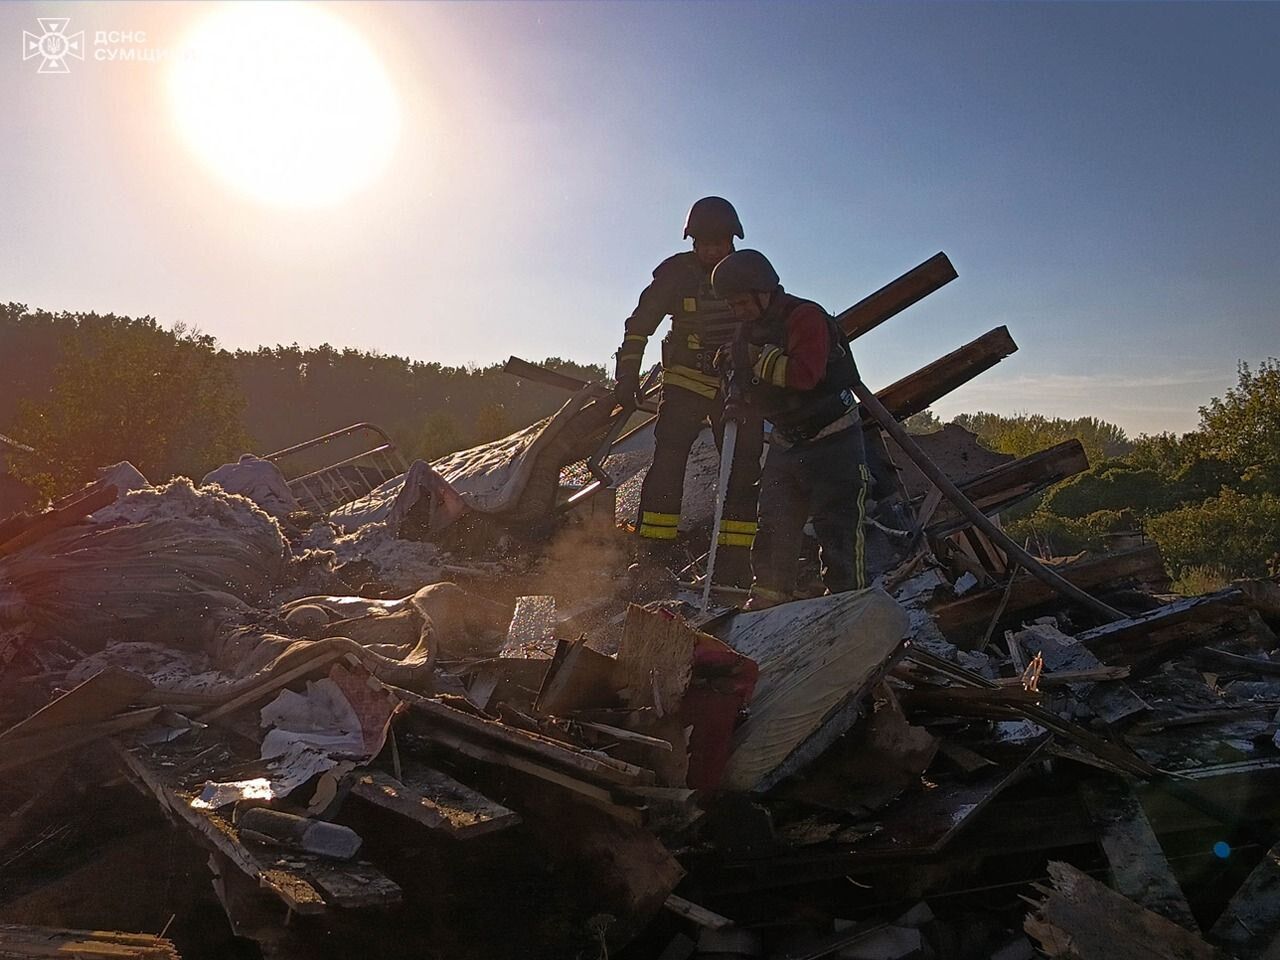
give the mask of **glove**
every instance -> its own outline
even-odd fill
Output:
[[[616,385],[614,395],[615,403],[626,408],[635,408],[638,404],[638,396],[640,385],[639,370],[629,364],[624,365],[620,364],[616,374]]]

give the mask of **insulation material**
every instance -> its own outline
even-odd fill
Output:
[[[366,563],[372,566],[374,579],[386,590],[408,592],[428,583],[439,581],[443,576],[441,565],[445,559],[438,547],[431,543],[398,539],[384,522],[365,524],[349,534],[339,535],[332,524],[316,524],[298,545],[307,549],[333,551],[337,564]]]
[[[216,485],[226,492],[244,496],[255,502],[264,511],[277,518],[283,518],[301,508],[288,486],[283,474],[273,462],[245,453],[237,463],[225,464],[207,474],[200,482],[201,487]]]
[[[345,532],[350,533],[367,524],[382,523],[392,536],[400,536],[405,522],[412,512],[420,524],[422,533],[430,537],[445,529],[466,511],[466,505],[461,495],[425,461],[416,459],[405,474],[387,481],[363,497],[332,511],[328,517]]]
[[[858,704],[902,650],[910,621],[905,610],[883,591],[875,588],[784,604],[756,613],[737,615],[723,639],[738,652],[755,660],[760,671],[747,722],[738,731],[723,783],[724,788],[763,791],[781,781],[815,757],[850,727],[858,713]]]
[[[536,466],[539,455],[551,445],[588,402],[608,395],[609,389],[601,384],[591,384],[575,393],[554,415],[500,440],[454,453],[435,461],[431,465],[458,492],[469,507],[485,513],[498,513],[515,509]]]
[[[184,477],[162,487],[136,490],[94,514],[92,523],[62,529],[0,560],[0,577],[19,598],[15,616],[31,622],[38,633],[60,637],[86,651],[101,649],[111,639],[158,640],[172,646],[193,647],[207,641],[220,625],[247,615],[248,606],[264,601],[283,580],[292,554],[276,522],[247,499],[212,488],[200,492]]]

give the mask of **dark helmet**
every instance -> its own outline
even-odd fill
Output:
[[[779,276],[767,258],[757,250],[745,249],[730,253],[713,268],[711,279],[713,288],[716,296],[721,299],[754,291],[771,292],[780,284]]]
[[[696,239],[731,236],[744,239],[744,232],[735,208],[730,202],[720,197],[711,196],[698,199],[689,210],[684,229],[683,238],[692,237]]]

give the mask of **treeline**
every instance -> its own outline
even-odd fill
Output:
[[[500,363],[484,367],[454,367],[350,349],[290,345],[231,352],[219,349],[213,338],[182,327],[165,328],[152,319],[90,313],[51,313],[12,303],[0,306],[0,430],[34,447],[37,453],[13,462],[9,468],[49,497],[72,489],[91,477],[96,466],[128,458],[148,477],[195,476],[246,451],[265,453],[365,420],[385,428],[408,458],[430,458],[505,435],[554,412],[566,400],[563,391],[518,380],[502,372]],[[543,364],[584,379],[600,379],[605,371],[552,357]]]
[[[976,433],[988,448],[1021,456],[1073,437],[1080,439],[1089,455],[1092,469],[1060,484],[1004,516],[1009,533],[1040,548],[1043,553],[1061,555],[1085,549],[1104,549],[1112,534],[1141,530],[1159,545],[1170,573],[1195,593],[1237,577],[1280,575],[1280,362],[1271,357],[1254,366],[1241,362],[1234,387],[1199,408],[1200,426],[1184,434],[1143,435],[1130,440],[1119,427],[1091,418],[1064,420],[1032,415],[1009,417],[986,413],[960,416],[954,421]],[[940,425],[927,415],[912,425],[921,432]]]

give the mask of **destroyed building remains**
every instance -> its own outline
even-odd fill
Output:
[[[1198,597],[1172,597],[1157,548],[1143,541],[1093,556],[1034,558],[1001,534],[999,512],[1089,466],[1075,440],[1020,459],[989,452],[959,427],[908,439],[895,426],[1017,351],[1009,329],[997,327],[862,401],[873,486],[868,535],[874,587],[741,613],[730,590],[702,612],[701,556],[657,582],[631,577],[617,522],[632,511],[652,443],[652,421],[615,408],[610,390],[512,359],[509,372],[566,390],[556,415],[494,443],[412,465],[369,423],[226,466],[202,479],[153,484],[125,463],[40,513],[0,518],[0,792],[0,957],[77,956],[261,956],[937,958],[1273,957],[1280,948],[1277,824],[1280,584],[1258,579]],[[956,278],[941,253],[837,316],[854,339]],[[708,541],[715,452],[708,439],[694,453],[686,482],[690,544]]]

